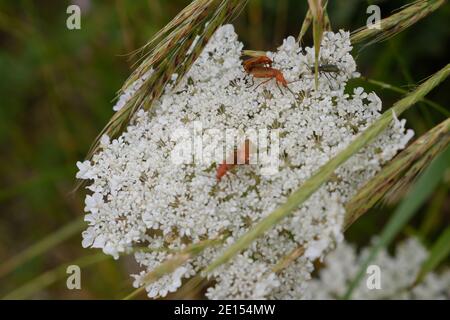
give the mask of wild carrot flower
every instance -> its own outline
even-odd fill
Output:
[[[199,272],[222,251],[222,246],[210,247],[175,271],[150,284],[143,283],[143,275],[168,258],[170,250],[180,250],[193,243],[226,235],[225,246],[231,243],[280,204],[318,169],[346,146],[380,116],[381,101],[375,93],[367,93],[360,87],[349,93],[345,90],[348,79],[358,76],[348,33],[343,31],[324,34],[321,52],[321,63],[332,64],[340,70],[334,74],[321,73],[318,90],[314,86],[314,77],[310,68],[314,61],[314,48],[300,48],[292,37],[287,38],[276,52],[266,53],[274,61],[273,67],[280,70],[288,82],[288,88],[277,86],[274,79],[260,85],[261,80],[246,74],[241,64],[242,46],[231,25],[225,25],[217,31],[188,73],[176,87],[170,84],[149,112],[140,111],[124,133],[116,139],[102,138],[102,150],[94,155],[91,162],[78,163],[78,178],[91,180],[87,188],[93,193],[86,197],[86,219],[90,226],[83,233],[83,246],[101,248],[116,258],[139,247],[149,247],[134,254],[143,269],[141,274],[135,276],[134,286],[145,285],[150,297],[163,296],[179,288],[182,280]],[[321,257],[343,239],[342,228],[346,201],[409,141],[413,133],[404,129],[405,121],[394,121],[388,130],[337,170],[334,179],[323,186],[292,215],[267,233],[230,262],[208,275],[216,284],[207,291],[208,298],[302,298],[313,267],[313,261]],[[224,133],[228,128],[242,132],[268,130],[266,135],[279,141],[275,172],[267,169],[260,163],[238,166],[218,183],[215,172],[223,158],[213,152],[207,161],[197,161],[199,143],[192,136],[203,134],[201,151],[220,143],[231,151],[235,142],[224,139]],[[305,254],[282,272],[274,273],[271,269],[280,259],[298,246],[305,248]],[[123,105],[139,82],[119,102],[115,110]],[[181,155],[173,151],[187,151]],[[182,158],[181,164],[173,160]]]
[[[426,276],[422,283],[412,286],[428,254],[426,250],[416,239],[410,238],[399,244],[396,249],[395,256],[391,256],[386,250],[382,250],[371,264],[380,268],[380,289],[369,288],[365,281],[361,281],[352,294],[352,299],[450,299],[450,269],[439,274],[431,273]],[[334,251],[329,253],[324,260],[325,266],[320,270],[318,278],[313,280],[308,284],[307,297],[314,299],[335,299],[343,296],[349,285],[359,271],[360,266],[370,252],[370,246],[362,249],[359,253],[350,243],[342,242]]]

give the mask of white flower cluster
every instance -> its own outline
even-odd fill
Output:
[[[230,266],[227,266],[226,270],[223,268],[213,272],[212,276],[216,279],[220,279],[220,285],[208,288],[207,297],[215,299],[228,299],[241,296],[245,292],[245,298],[250,299],[255,299],[259,300],[264,299],[267,295],[271,294],[273,290],[279,286],[279,282],[275,273],[270,270],[270,266],[266,263],[260,262],[245,255],[238,255]],[[221,276],[225,273],[225,277]]]
[[[111,141],[106,137],[102,141],[102,149],[90,162],[78,163],[79,171],[77,178],[93,180],[88,188],[93,194],[86,197],[86,219],[90,226],[83,233],[83,246],[99,248],[115,257],[147,245],[145,252],[136,253],[136,259],[144,268],[143,273],[150,271],[167,256],[148,250],[180,250],[190,244],[228,234],[226,247],[281,204],[317,170],[346,146],[380,116],[381,102],[375,93],[365,93],[361,87],[350,93],[344,92],[347,80],[357,75],[355,62],[350,54],[351,48],[348,32],[325,33],[321,51],[321,64],[332,64],[340,70],[335,74],[320,73],[319,90],[314,90],[314,76],[310,69],[314,59],[314,49],[300,48],[292,36],[287,38],[277,52],[266,54],[274,60],[273,68],[279,69],[289,83],[287,88],[277,86],[274,79],[259,86],[264,79],[254,79],[243,70],[241,58],[242,46],[230,24],[218,30],[177,88],[168,87],[149,113],[140,111],[134,121],[120,137]],[[302,281],[308,279],[313,269],[312,262],[334,247],[335,243],[341,241],[345,202],[409,141],[413,133],[404,129],[404,122],[394,120],[392,125],[368,147],[353,157],[336,171],[334,179],[322,187],[288,218],[260,238],[233,260],[209,276],[215,284],[207,293],[208,298],[302,298],[304,293]],[[220,162],[176,164],[171,161],[171,154],[180,138],[172,135],[180,127],[193,131],[199,121],[205,129],[215,129],[216,135],[204,137],[206,145],[222,138],[222,133],[230,128],[246,131],[252,129],[279,129],[279,171],[272,175],[263,174],[259,164],[240,165],[218,182],[215,172]],[[201,270],[224,250],[219,245],[206,250],[177,270],[176,275],[169,275],[146,287],[150,297],[163,296],[179,287],[182,278],[187,278]],[[272,273],[272,267],[283,257],[299,246],[304,248],[306,254],[280,273]],[[142,274],[136,277],[135,286],[143,285]]]
[[[428,274],[422,282],[414,286],[413,285],[423,263],[428,256],[428,252],[417,240],[410,238],[399,244],[396,249],[395,256],[390,256],[386,250],[382,250],[370,264],[380,267],[380,289],[370,288],[366,284],[367,279],[362,279],[353,292],[352,299],[450,299],[450,270],[448,269],[440,274],[432,273]],[[327,255],[324,261],[325,266],[320,270],[318,279],[311,280],[308,285],[308,297],[314,299],[336,299],[342,297],[359,270],[361,265],[368,255],[371,249],[370,247],[363,248],[360,253],[351,245],[345,242],[338,245],[337,249]]]
[[[171,274],[165,275],[158,280],[158,282],[150,284],[146,288],[148,292],[148,296],[152,298],[159,296],[166,296],[169,292],[171,293],[175,292],[181,285],[182,279],[195,274],[194,270],[188,264],[185,268],[184,266],[178,268]],[[136,261],[146,269],[153,269],[170,257],[169,255],[164,252],[150,252],[152,253],[136,252],[135,257]],[[137,287],[141,285],[147,272],[142,270],[139,275],[132,275],[135,279],[134,286]]]
[[[145,73],[142,77],[133,82],[130,86],[125,89],[124,91],[119,97],[116,103],[113,107],[113,111],[118,111],[122,109],[126,104],[136,93],[142,86],[145,82],[151,75],[153,73],[153,69],[150,69],[149,71]]]

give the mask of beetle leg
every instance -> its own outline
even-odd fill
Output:
[[[331,88],[332,86],[332,82],[330,77],[327,73],[323,72],[323,74],[326,78],[328,81],[330,85]]]
[[[254,84],[254,78],[250,76],[246,75],[246,79],[249,79],[250,79],[251,83],[251,84],[246,86],[246,88],[251,88]],[[247,84],[247,80],[246,81]]]
[[[263,84],[264,84],[270,81],[271,80],[273,79],[271,78],[268,79],[264,81],[263,81],[255,87],[255,90],[260,86]]]
[[[279,89],[281,94],[283,95],[283,93],[278,83],[278,81],[276,81],[276,84],[278,88]],[[287,88],[287,87],[286,86],[286,88]]]

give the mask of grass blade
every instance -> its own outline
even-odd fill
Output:
[[[450,65],[448,65],[436,73],[414,91],[396,103],[366,130],[354,140],[351,144],[323,166],[298,189],[289,196],[286,202],[258,223],[234,243],[219,257],[210,264],[205,270],[207,274],[219,266],[225,263],[248,246],[257,238],[280,221],[298,207],[305,201],[324,183],[330,178],[336,169],[354,154],[369,143],[384,130],[385,130],[393,119],[394,114],[399,115],[413,105],[441,82],[449,76],[450,72]]]
[[[312,17],[311,11],[312,10],[308,9],[307,13],[304,19],[302,24],[301,29],[297,38],[297,42],[301,44],[304,36],[309,28],[311,24],[313,18]]]
[[[142,51],[148,50],[140,64],[125,83],[122,92],[132,83],[141,77],[152,69],[154,70],[153,74],[146,80],[142,86],[124,106],[114,114],[108,123],[96,138],[89,151],[87,158],[89,159],[99,150],[100,138],[106,133],[110,138],[114,138],[121,133],[138,110],[142,108],[146,110],[151,108],[155,100],[159,99],[166,86],[171,80],[172,74],[178,73],[177,84],[188,71],[218,27],[234,18],[243,8],[248,0],[222,0],[217,7],[217,1],[211,0],[196,0],[194,4],[189,5],[177,16],[141,50]],[[197,36],[201,37],[195,44],[193,50],[189,51]],[[157,40],[160,40],[157,46],[151,47]],[[163,38],[164,33],[168,35]]]
[[[314,62],[315,70],[315,88],[318,89],[318,84],[319,64],[320,48],[322,40],[323,35],[324,23],[323,17],[324,17],[322,4],[322,0],[308,0],[310,11],[313,18],[313,35],[315,54],[315,64]]]
[[[432,247],[428,259],[424,263],[416,279],[415,284],[420,283],[424,279],[427,274],[433,270],[445,259],[449,256],[450,252],[450,227],[447,227],[442,233],[438,239]]]
[[[450,119],[447,119],[423,135],[407,148],[399,154],[362,188],[358,192],[346,205],[346,215],[344,224],[345,228],[349,227],[352,223],[376,204],[391,190],[395,190],[394,194],[408,185],[427,164],[432,159],[449,145],[450,141]]]
[[[385,89],[398,93],[402,94],[406,94],[409,92],[408,91],[399,87],[377,80],[367,78],[363,77],[358,78],[369,83],[377,86],[383,89]],[[446,108],[441,105],[430,100],[425,98],[421,99],[421,100],[424,104],[428,105],[446,117],[450,117],[450,113]]]
[[[363,187],[358,192],[346,205],[346,216],[344,222],[344,230],[348,228],[355,221],[368,210],[374,206],[386,193],[399,176],[403,176],[408,167],[410,167],[412,162],[419,158],[428,160],[434,158],[435,155],[443,150],[450,142],[450,118],[428,132],[417,140],[405,150],[404,150]],[[280,272],[304,253],[304,247],[298,247],[283,258],[273,269],[274,272]]]
[[[205,240],[195,244],[189,246],[183,250],[175,254],[150,272],[145,275],[144,282],[145,284],[140,287],[132,292],[123,299],[126,300],[130,300],[134,298],[138,295],[145,290],[145,286],[157,280],[163,276],[171,273],[190,259],[195,256],[199,254],[208,247],[223,243],[223,241],[227,238],[227,234],[222,237],[217,239],[213,239]]]
[[[66,270],[69,265],[76,265],[82,268],[90,266],[94,264],[108,259],[112,259],[112,257],[101,253],[98,253],[86,256],[85,256],[69,263],[64,264],[57,267],[44,273],[32,280],[17,288],[13,291],[1,298],[4,300],[18,300],[27,299],[35,293],[49,286],[59,280],[67,276]]]
[[[447,170],[450,162],[450,148],[448,148],[438,156],[422,174],[414,186],[401,203],[381,233],[378,240],[371,250],[369,255],[360,267],[358,273],[349,286],[343,298],[349,299],[352,293],[364,276],[366,269],[369,264],[376,256],[381,249],[389,245],[398,233],[407,223],[413,216],[424,202],[428,199],[443,177],[443,173]]]
[[[366,26],[354,31],[351,36],[351,43],[357,43],[370,40],[366,45],[368,45],[385,40],[404,30],[427,16],[443,5],[447,1],[443,0],[419,0],[414,2],[413,2],[406,6],[401,10],[394,14],[380,21],[381,29],[372,28],[370,29]]]
[[[79,218],[74,221],[64,226],[60,229],[54,232],[45,238],[34,244],[15,256],[8,260],[0,266],[0,277],[4,276],[28,261],[44,253],[76,234],[80,232],[85,227],[85,223],[83,218]]]

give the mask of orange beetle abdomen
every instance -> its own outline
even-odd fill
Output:
[[[275,72],[275,77],[277,82],[278,82],[284,86],[287,87],[288,84],[287,83],[286,78],[285,80],[284,76],[281,71],[274,69],[278,72]]]
[[[221,163],[217,169],[216,174],[216,178],[218,182],[221,181],[222,177],[227,173],[230,168],[231,170],[232,165],[226,164],[227,163]]]
[[[284,86],[285,88],[288,84],[283,74],[280,70],[274,68],[264,67],[255,67],[253,68],[252,68],[250,73],[253,77],[258,78],[264,78],[268,79],[275,78],[277,82]]]

